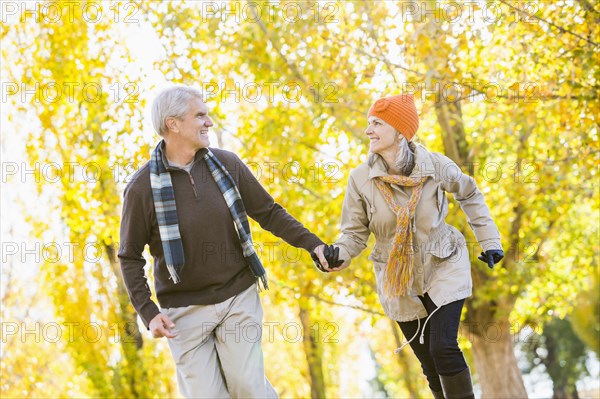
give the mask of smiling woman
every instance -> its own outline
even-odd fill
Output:
[[[370,152],[381,156],[388,166],[390,174],[409,175],[414,166],[414,160],[415,144],[411,141],[419,126],[419,120],[412,96],[396,96],[394,102],[387,99],[381,99],[374,103],[368,118],[369,124],[366,133],[370,140]],[[383,118],[384,112],[389,125]]]
[[[465,174],[448,158],[441,154],[430,152],[420,145],[411,142],[419,127],[419,119],[412,95],[399,95],[378,100],[369,111],[366,133],[370,140],[370,154],[367,162],[354,169],[350,174],[342,212],[341,235],[336,244],[344,263],[339,267],[328,269],[334,271],[343,270],[366,246],[371,233],[375,234],[376,242],[370,257],[373,262],[379,298],[387,315],[398,323],[406,337],[412,337],[396,351],[410,344],[420,362],[432,393],[437,398],[474,398],[470,372],[457,341],[460,318],[465,299],[471,295],[472,287],[469,256],[465,239],[460,231],[444,222],[449,211],[445,192],[452,192],[465,211],[476,236],[485,253],[479,258],[492,266],[503,258],[499,232],[473,179]],[[413,341],[419,336],[418,343]]]
[[[368,119],[369,123],[366,133],[370,141],[370,151],[374,153],[378,153],[383,156],[385,154],[395,155],[396,151],[396,147],[402,139],[397,130],[390,125],[386,123],[381,119],[371,115]]]

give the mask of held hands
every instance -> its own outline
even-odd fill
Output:
[[[495,264],[499,263],[503,258],[504,254],[502,250],[488,250],[486,251],[481,253],[481,255],[477,258],[480,260],[485,263],[487,263],[488,267],[491,269],[493,268]]]
[[[176,326],[164,313],[159,313],[150,321],[149,326],[150,330],[152,334],[153,338],[160,338],[164,337],[169,338],[173,338],[177,336],[177,334],[172,332],[170,330]]]
[[[335,247],[332,245],[320,245],[310,254],[316,266],[320,271],[325,272],[329,272],[333,270],[342,270],[338,268],[345,262],[339,259],[339,247]]]

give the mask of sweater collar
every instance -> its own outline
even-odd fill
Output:
[[[161,157],[164,165],[167,170],[181,170],[178,168],[174,167],[170,165],[166,156],[166,144],[164,140],[161,140],[160,145],[160,147]],[[206,153],[208,152],[208,148],[200,148],[195,154],[194,159],[194,163],[198,161],[203,158]]]

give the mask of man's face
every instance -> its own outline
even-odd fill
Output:
[[[184,115],[182,119],[177,119],[176,122],[179,132],[180,139],[196,149],[205,148],[210,145],[208,134],[208,128],[214,125],[208,114],[208,108],[199,98],[195,98],[188,103],[188,112]]]

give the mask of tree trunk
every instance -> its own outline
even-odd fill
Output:
[[[299,316],[302,324],[303,332],[303,342],[304,350],[308,365],[310,380],[311,394],[311,398],[315,399],[320,398],[325,398],[325,384],[322,363],[322,348],[318,338],[315,334],[311,321],[310,310],[306,308],[301,302]]]
[[[127,290],[125,286],[119,262],[116,255],[116,250],[114,245],[106,245],[105,248],[113,272],[117,280],[117,291],[119,307],[123,321],[123,325],[119,326],[120,333],[124,333],[126,338],[125,343],[129,343],[134,342],[136,349],[141,349],[143,345],[143,337],[137,323],[137,314],[130,302]]]
[[[547,326],[543,334],[545,341],[545,347],[547,351],[546,359],[541,359],[553,383],[553,394],[552,399],[578,399],[578,394],[576,384],[571,383],[569,373],[563,370],[564,365],[561,367],[561,358],[560,354],[561,350],[556,335],[551,332],[552,328]],[[568,336],[563,335],[560,339],[569,339]],[[567,367],[570,365],[567,361]]]
[[[129,392],[134,397],[145,397],[149,394],[145,382],[148,377],[147,369],[144,365],[141,356],[142,355],[143,337],[137,323],[137,314],[130,302],[121,271],[120,265],[117,258],[114,245],[106,245],[105,247],[111,267],[117,279],[117,293],[119,305],[119,314],[121,319],[118,326],[119,340],[126,360],[123,364],[121,371],[127,384],[124,392]]]
[[[516,360],[510,327],[507,316],[514,305],[514,298],[499,298],[491,303],[474,308],[472,301],[467,301],[468,317],[473,323],[474,331],[469,331],[469,337],[472,341],[475,363],[483,398],[527,398],[527,393]],[[445,150],[449,157],[462,168],[471,162],[470,153],[467,146],[461,110],[459,103],[438,102],[436,106],[436,114],[442,131]],[[472,272],[475,287],[484,281],[490,277],[474,268]]]
[[[462,112],[460,102],[450,103],[451,102],[440,101],[435,104],[435,108],[437,120],[442,130],[443,134],[442,138],[444,147],[445,155],[454,161],[461,169],[472,162],[470,152],[466,140],[466,136],[462,119]],[[455,87],[447,90],[448,94],[458,97]]]
[[[473,352],[476,368],[481,386],[483,398],[527,398],[527,393],[515,356],[508,315],[514,304],[514,300],[504,300],[498,297],[498,301],[486,305],[482,305],[475,309],[468,303],[468,309],[471,320],[475,321],[474,331],[470,331],[469,337],[473,344]],[[462,168],[471,161],[466,141],[460,103],[450,103],[442,100],[436,104],[435,108],[439,123],[442,129],[444,148],[448,156]],[[474,280],[487,280],[490,275],[479,273],[474,269]]]
[[[469,329],[469,336],[472,343],[472,351],[474,356],[475,366],[482,390],[482,398],[505,398],[509,399],[520,398],[527,398],[527,394],[514,352],[513,338],[508,320],[497,320],[493,322],[481,323],[467,323],[462,327]]]

